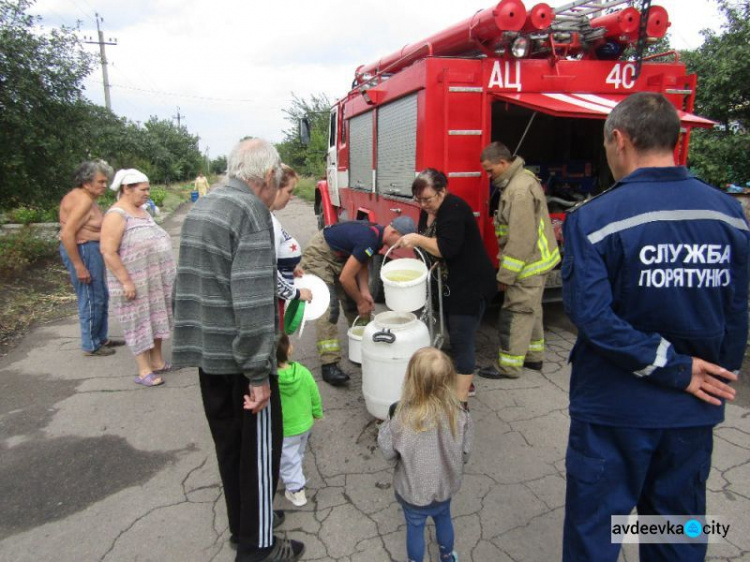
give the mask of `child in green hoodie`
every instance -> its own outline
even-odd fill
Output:
[[[300,363],[289,361],[294,349],[286,333],[281,335],[277,348],[279,384],[282,406],[284,436],[281,457],[280,475],[286,487],[285,496],[291,503],[298,507],[304,506],[307,502],[304,486],[306,482],[302,467],[308,439],[315,419],[323,418],[321,399],[317,385],[310,371]]]

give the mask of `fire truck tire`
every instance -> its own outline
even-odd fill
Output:
[[[321,209],[321,211],[317,213],[316,214],[317,230],[322,230],[325,226],[325,219]]]
[[[375,254],[371,260],[369,271],[369,286],[372,297],[376,303],[381,303],[385,302],[384,289],[380,274],[384,256],[381,254]]]

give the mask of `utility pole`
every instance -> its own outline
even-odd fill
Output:
[[[206,171],[207,175],[211,173],[210,167],[210,163],[209,152],[210,147],[206,146],[205,153],[206,151]]]
[[[181,118],[185,118],[186,117],[183,113],[183,115],[180,114],[180,108],[178,105],[177,110],[177,115],[172,118],[177,120],[177,127],[179,130],[181,122]]]
[[[96,19],[98,41],[87,40],[83,42],[89,44],[98,44],[100,48],[100,59],[102,67],[105,99],[105,105],[111,112],[110,84],[108,79],[107,64],[105,45],[117,45],[117,40],[112,38],[108,41],[104,41],[104,35],[100,28],[100,22],[103,23],[103,20],[98,13],[95,13]]]

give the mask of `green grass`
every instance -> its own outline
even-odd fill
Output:
[[[309,202],[314,202],[315,198],[315,187],[317,180],[311,177],[301,177],[294,191],[294,195],[299,198]]]

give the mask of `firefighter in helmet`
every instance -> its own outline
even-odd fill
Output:
[[[524,168],[524,160],[518,156],[513,156],[505,145],[494,141],[484,149],[480,158],[482,166],[491,178],[494,188],[500,191],[499,206],[495,214],[494,223],[499,247],[497,280],[499,290],[506,292],[499,319],[499,346],[498,361],[499,371],[491,367],[480,370],[478,374],[486,378],[519,378],[524,367],[539,371],[542,367],[544,355],[544,342],[542,300],[547,275],[561,260],[552,226],[544,192],[536,175]]]
[[[399,216],[386,226],[370,223],[366,221],[348,221],[329,226],[316,234],[303,252],[301,266],[305,272],[317,275],[329,286],[331,301],[328,311],[316,321],[317,347],[322,366],[322,379],[333,386],[346,384],[350,377],[339,366],[341,351],[337,325],[341,307],[351,325],[356,316],[368,317],[374,309],[374,301],[369,289],[369,261],[384,245],[393,246],[403,235],[416,232],[416,225],[411,217]]]

